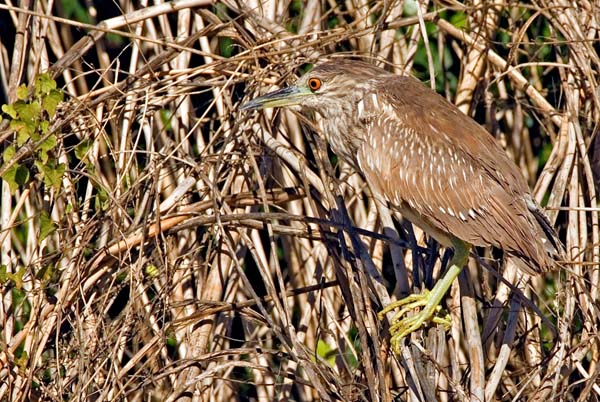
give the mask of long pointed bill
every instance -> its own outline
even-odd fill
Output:
[[[241,110],[256,110],[277,107],[299,105],[304,96],[312,94],[309,90],[302,89],[295,86],[290,86],[267,94],[250,101],[241,106]]]

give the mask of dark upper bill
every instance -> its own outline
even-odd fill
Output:
[[[303,97],[313,93],[309,90],[307,90],[294,86],[290,86],[264,95],[248,102],[241,106],[241,110],[255,110],[278,107],[298,105],[301,101]]]

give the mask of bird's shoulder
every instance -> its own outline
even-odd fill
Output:
[[[498,145],[493,137],[480,125],[461,111],[453,104],[418,80],[408,76],[386,76],[377,82],[372,92],[377,98],[379,115],[389,119],[393,118],[407,127],[415,130],[421,135],[436,135],[440,143],[447,142],[458,147],[468,147],[468,149],[488,148],[492,146],[497,147]]]

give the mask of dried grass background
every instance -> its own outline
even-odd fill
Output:
[[[17,85],[31,82],[38,73],[49,70],[68,95],[51,127],[59,136],[59,146],[52,157],[68,165],[58,192],[36,178],[13,194],[2,181],[0,248],[2,268],[9,273],[23,272],[22,283],[3,279],[0,296],[0,401],[185,401],[275,400],[412,401],[599,401],[599,237],[596,183],[600,94],[598,90],[600,6],[597,1],[540,0],[536,1],[293,0],[236,1],[180,0],[171,2],[4,0],[0,3],[0,102],[14,102]],[[291,111],[239,112],[241,102],[290,82],[310,65],[326,55],[363,58],[396,72],[412,74],[432,86],[491,131],[515,159],[559,231],[570,257],[563,270],[534,278],[524,277],[496,251],[479,250],[481,264],[472,259],[445,301],[454,321],[450,332],[431,326],[410,336],[398,357],[390,351],[387,324],[375,316],[383,304],[437,280],[448,255],[384,205],[375,205],[361,177],[330,153],[311,120]],[[57,229],[40,241],[40,213],[49,213]],[[0,133],[3,149],[15,140],[4,120]],[[26,149],[14,158],[26,165],[36,155]]]

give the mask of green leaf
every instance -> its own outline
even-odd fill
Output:
[[[7,114],[13,119],[15,119],[18,117],[17,112],[13,105],[4,104],[3,106],[2,104],[2,111]]]
[[[86,170],[88,174],[92,176],[95,174],[96,170],[95,165],[92,163],[88,161],[86,161],[85,164]]]
[[[6,171],[2,177],[5,181],[9,184],[10,192],[13,193],[21,186],[27,183],[29,179],[29,171],[26,167],[19,164],[15,164]]]
[[[169,346],[175,348],[178,344],[177,337],[175,336],[170,336],[166,338],[166,342],[167,346]]]
[[[11,146],[6,147],[3,153],[3,159],[4,163],[12,159],[13,156],[15,155],[16,151],[15,147],[13,145],[9,145]]]
[[[109,198],[106,191],[102,187],[98,187],[97,190],[98,191],[95,198],[95,204],[94,208],[97,209],[104,211],[108,210],[110,204],[109,203]]]
[[[39,126],[41,133],[46,134],[48,131],[50,125],[49,121],[45,120],[42,120],[44,121],[41,121]]]
[[[46,164],[48,160],[48,152],[54,149],[57,143],[57,139],[56,135],[50,135],[47,139],[40,144],[38,152],[39,157],[42,162],[42,163]]]
[[[3,265],[0,265],[0,284],[3,285],[5,284],[8,278],[7,275],[7,267],[5,264],[1,264]]]
[[[24,144],[28,141],[32,134],[32,130],[30,127],[31,125],[24,122],[20,120],[12,120],[9,125],[10,129],[15,131],[17,134],[17,146],[21,147]]]
[[[123,46],[126,42],[124,38],[120,35],[110,32],[106,34],[106,41],[110,43],[111,47],[118,47]]]
[[[53,90],[57,88],[56,81],[52,79],[49,73],[44,73],[39,75],[36,79],[35,86],[35,92],[37,96],[41,96],[49,94]]]
[[[43,108],[48,114],[50,118],[55,115],[56,109],[58,104],[63,101],[64,97],[63,92],[55,89],[42,99],[42,104]]]
[[[39,129],[39,125],[33,124],[35,123],[31,123],[27,125],[30,133],[30,137],[33,142],[38,142],[41,138],[41,136],[37,129],[38,127]]]
[[[462,12],[457,12],[457,13],[451,16],[450,19],[450,23],[455,27],[461,29],[463,29],[467,27],[467,22],[468,22],[466,13]]]
[[[14,194],[19,187],[19,186],[16,181],[17,168],[14,164],[2,175],[2,179],[6,181],[8,183],[11,195],[12,194]]]
[[[171,111],[167,109],[160,109],[159,115],[162,123],[167,131],[172,131],[172,121],[173,115]]]
[[[417,7],[419,7],[416,1],[414,0],[408,0],[403,3],[403,14],[405,17],[416,16],[418,12]]]
[[[335,361],[337,350],[330,347],[326,342],[319,338],[317,346],[317,355],[326,360],[333,368],[335,365]]]
[[[290,5],[290,11],[295,15],[300,15],[302,12],[303,4],[302,0],[292,0],[291,4]]]
[[[66,165],[62,163],[59,163],[56,167],[49,172],[48,177],[48,182],[50,182],[53,187],[57,190],[59,189],[62,183],[62,178],[66,170]]]
[[[45,238],[56,230],[58,226],[54,223],[48,214],[45,211],[41,213],[40,218],[40,229],[39,240],[41,241],[45,239]]]
[[[79,160],[83,160],[84,159],[94,143],[90,140],[84,139],[75,147],[75,155]]]
[[[44,283],[46,283],[51,279],[55,272],[55,267],[52,263],[42,267],[35,275],[36,279],[40,280]]]
[[[126,271],[121,272],[123,273],[117,274],[116,279],[117,283],[122,283],[128,280],[129,275],[128,274]]]
[[[221,56],[226,57],[224,58],[229,58],[233,55],[234,47],[234,42],[232,38],[228,37],[220,37],[219,40],[220,52]]]
[[[16,273],[12,274],[8,274],[8,278],[14,282],[17,289],[22,289],[23,283],[23,278],[26,272],[25,267],[21,267]],[[23,299],[15,297],[14,301],[17,305],[23,302]]]
[[[16,93],[17,97],[19,100],[23,100],[27,99],[28,95],[28,90],[26,85],[24,84],[22,84],[17,88]]]
[[[60,188],[62,178],[66,169],[65,164],[59,163],[57,165],[56,161],[50,161],[46,164],[45,164],[38,160],[36,160],[35,165],[38,169],[42,177],[44,182],[47,186],[52,187],[57,190]]]
[[[78,0],[62,0],[61,3],[65,14],[67,18],[71,18],[83,23],[92,24],[93,22],[92,18],[90,17],[88,9],[81,4]]]
[[[145,268],[144,270],[146,275],[151,278],[159,277],[157,276],[161,273],[160,272],[159,268],[156,265],[152,264],[148,264]]]
[[[329,29],[333,29],[339,26],[340,23],[338,18],[336,17],[332,17],[327,20],[327,28]]]
[[[24,345],[20,345],[17,349],[14,354],[16,358],[15,361],[15,365],[20,368],[19,369],[23,371],[27,370],[29,357],[27,352],[22,346]]]
[[[26,166],[21,165],[17,165],[17,170],[15,176],[15,180],[17,184],[21,186],[26,184],[29,180],[30,175],[29,170]]]
[[[39,102],[35,101],[28,104],[22,101],[18,101],[14,103],[14,107],[17,112],[20,119],[26,122],[30,121],[31,122],[35,122],[39,120],[42,108]]]

